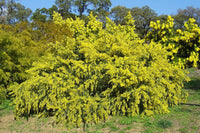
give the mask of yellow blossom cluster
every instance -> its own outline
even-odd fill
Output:
[[[186,22],[184,23],[184,27],[181,31],[181,29],[175,29],[174,26],[174,21],[172,17],[168,16],[167,20],[165,22],[161,24],[159,20],[156,22],[151,22],[150,27],[153,29],[146,35],[146,40],[160,43],[165,47],[171,52],[170,60],[181,61],[183,62],[178,64],[182,64],[185,63],[184,66],[189,67],[195,67],[200,66],[199,56],[200,42],[200,27],[196,24],[195,23],[195,19],[191,18]],[[180,58],[180,60],[177,59]]]

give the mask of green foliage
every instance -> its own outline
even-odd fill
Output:
[[[14,98],[13,102],[15,106],[15,117],[18,118],[22,116],[28,117],[31,114],[39,114],[39,116],[55,116],[58,123],[66,124],[70,127],[75,126],[81,126],[82,122],[84,126],[106,120],[109,115],[119,115],[134,116],[139,114],[146,115],[165,113],[169,112],[168,107],[187,101],[187,93],[182,92],[183,83],[187,78],[184,71],[177,65],[169,62],[168,58],[169,52],[159,44],[153,43],[145,44],[144,40],[139,39],[137,34],[133,31],[135,30],[134,21],[130,13],[125,17],[126,25],[117,25],[107,17],[105,30],[101,21],[97,21],[92,14],[88,17],[89,21],[87,24],[78,18],[74,19],[69,19],[63,20],[60,14],[55,13],[53,19],[55,24],[60,25],[68,25],[71,32],[71,36],[65,36],[54,42],[48,44],[47,53],[37,61],[34,62],[32,67],[27,72],[30,76],[27,80],[19,84],[16,84],[10,87]]]
[[[31,20],[45,22],[49,20],[49,18],[48,9],[44,8],[40,9],[36,9],[36,10],[31,17]]]

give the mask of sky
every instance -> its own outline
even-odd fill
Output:
[[[126,8],[140,7],[140,8],[146,5],[147,5],[152,9],[159,15],[165,14],[168,15],[176,14],[178,9],[184,9],[188,6],[192,6],[196,8],[200,8],[200,0],[111,0],[112,6],[111,8],[116,6],[118,5],[128,7]],[[42,7],[49,8],[55,3],[55,0],[16,0],[16,2],[20,2],[22,4],[27,8],[29,8],[33,10],[33,12],[38,8],[44,8]]]

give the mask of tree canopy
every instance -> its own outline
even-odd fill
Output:
[[[13,0],[1,0],[0,5],[0,15],[1,15],[0,19],[0,23],[7,24],[12,24],[17,23],[23,21],[28,21],[28,19],[32,13],[32,10],[28,8],[27,8],[21,4],[19,3],[17,3]]]
[[[194,18],[196,21],[196,25],[197,23],[200,27],[200,10],[199,8],[195,8],[190,6],[185,9],[178,9],[177,14],[173,16],[175,20],[175,24],[176,28],[181,28],[181,30],[184,26],[184,22],[188,20],[190,18]]]

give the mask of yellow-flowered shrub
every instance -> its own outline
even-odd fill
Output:
[[[152,41],[160,43],[165,47],[167,48],[167,50],[171,52],[171,56],[168,57],[171,58],[169,59],[178,61],[182,66],[191,67],[197,67],[197,65],[200,65],[199,59],[200,41],[200,26],[199,28],[197,24],[195,24],[195,19],[191,18],[186,22],[185,22],[183,30],[179,29],[175,30],[174,25],[174,21],[172,17],[168,16],[167,20],[163,23],[161,24],[159,20],[156,22],[151,22],[150,27],[153,29],[146,35],[146,40],[151,42]]]
[[[185,27],[183,31],[177,31],[177,33],[179,37],[179,42],[178,40],[179,46],[179,50],[177,54],[179,56],[185,59],[188,67],[192,66],[196,67],[199,66],[200,68],[200,60],[199,56],[200,46],[200,27],[196,24],[195,23],[195,19],[191,18],[186,22],[185,21],[184,27]]]
[[[169,52],[159,44],[153,43],[145,44],[144,40],[140,40],[135,32],[134,21],[130,14],[125,18],[127,25],[117,25],[107,17],[106,27],[102,29],[102,22],[98,21],[92,14],[89,17],[89,21],[87,24],[78,18],[75,20],[70,19],[64,20],[58,13],[54,13],[54,22],[57,24],[67,24],[72,32],[72,36],[63,38],[55,43],[50,43],[47,54],[38,61],[34,63],[32,68],[27,71],[32,76],[24,82],[18,85],[17,84],[11,87],[14,98],[15,112],[16,118],[23,116],[28,116],[33,113],[42,116],[56,116],[58,123],[66,124],[70,127],[74,125],[79,126],[83,123],[88,124],[106,120],[109,115],[121,115],[134,116],[141,113],[144,115],[152,115],[156,113],[167,113],[169,106],[177,105],[182,102],[186,102],[187,94],[182,91],[183,81],[187,79],[183,70],[178,66],[169,62],[168,58]]]

